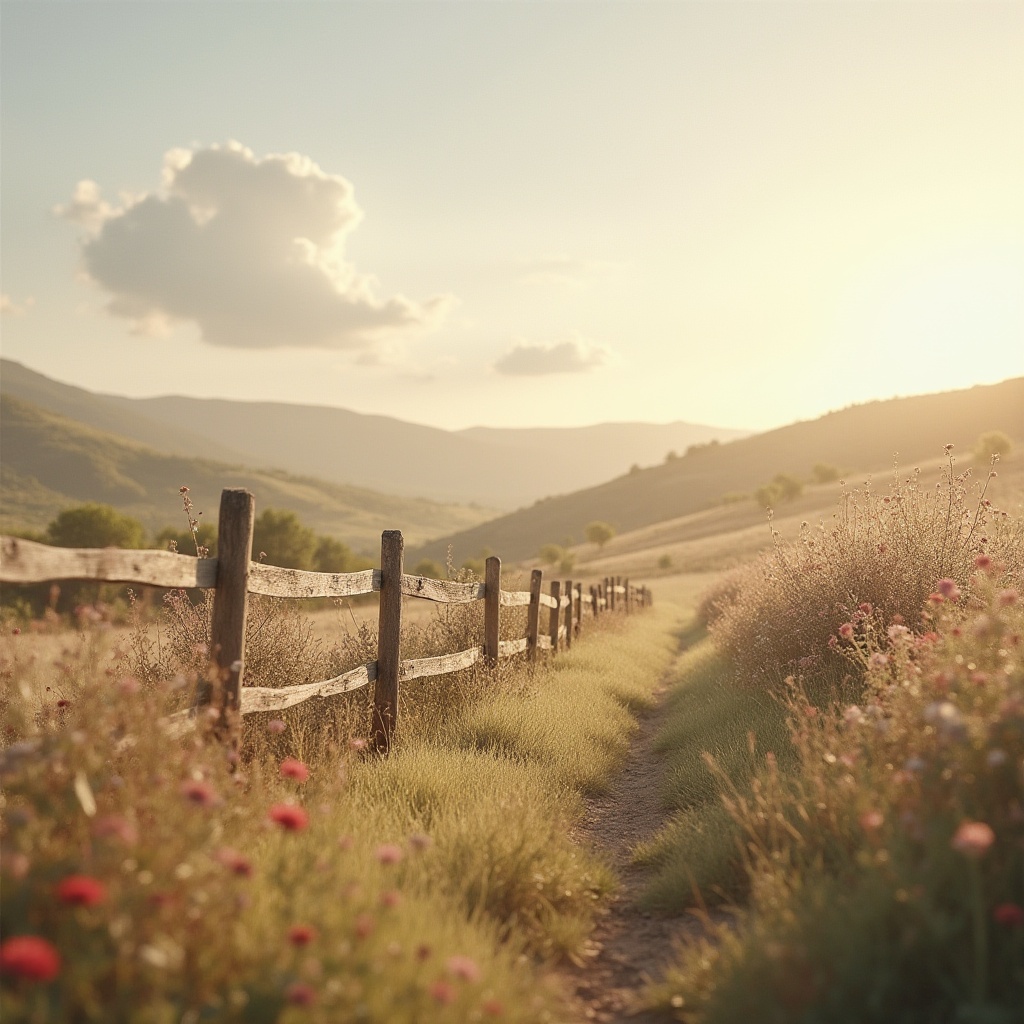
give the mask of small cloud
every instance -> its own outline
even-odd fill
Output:
[[[26,315],[34,305],[35,301],[33,297],[27,297],[23,302],[19,303],[15,302],[8,294],[4,293],[0,295],[0,314],[7,316],[11,316],[18,317]]]
[[[532,283],[541,283],[580,287],[588,284],[593,277],[612,268],[614,264],[606,261],[577,259],[564,254],[554,254],[523,262],[519,265],[521,281]]]
[[[55,214],[84,228],[82,250],[84,270],[89,280],[108,294],[107,312],[131,321],[133,333],[151,336],[165,334],[180,322],[195,322],[208,344],[245,349],[307,347],[369,352],[387,339],[435,329],[445,319],[455,300],[444,294],[417,302],[400,295],[384,296],[374,276],[359,273],[345,258],[345,242],[363,218],[349,181],[324,171],[308,157],[295,153],[258,156],[235,141],[224,146],[170,150],[165,156],[160,190],[139,195],[122,195],[117,206],[103,200],[96,182],[80,181],[69,204],[55,208]]]
[[[494,369],[500,374],[514,376],[537,376],[564,373],[577,373],[593,370],[605,364],[610,354],[606,347],[596,345],[578,335],[573,335],[568,341],[550,344],[518,342],[494,364]]]

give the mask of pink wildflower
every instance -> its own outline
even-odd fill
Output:
[[[357,938],[364,939],[369,937],[374,932],[376,925],[376,921],[371,915],[365,913],[357,916],[355,923],[355,933]]]
[[[232,848],[224,847],[217,852],[216,859],[233,874],[246,878],[251,877],[254,869],[252,863],[242,854]]]
[[[861,814],[859,818],[859,823],[861,827],[865,832],[872,833],[878,830],[884,822],[884,817],[881,812],[876,809],[872,809]]]
[[[301,982],[297,982],[288,987],[285,993],[286,1000],[289,1004],[297,1006],[311,1006],[316,1000],[316,991],[310,986]]]
[[[272,719],[267,724],[267,731],[273,734],[280,734],[284,732],[287,727],[285,721],[278,719]]]
[[[377,861],[383,865],[393,865],[399,862],[402,858],[402,848],[394,844],[381,844],[376,849],[375,854]]]
[[[485,1000],[481,1006],[482,1011],[486,1016],[495,1017],[503,1016],[504,1012],[504,1006],[497,998],[492,998]]]
[[[454,955],[447,960],[447,969],[452,976],[462,980],[473,982],[479,979],[480,975],[480,970],[475,961],[468,957],[463,955]]]
[[[938,581],[936,585],[936,590],[946,599],[952,602],[957,602],[961,594],[960,590],[955,581],[950,578],[943,578]]]
[[[1010,588],[1001,591],[996,598],[999,605],[1007,607],[1015,605],[1019,599],[1019,593],[1015,588]]]
[[[845,639],[849,639],[853,637],[854,633],[854,628],[851,622],[846,622],[840,626],[838,631],[839,635]]]
[[[995,835],[990,826],[983,822],[964,821],[958,828],[951,841],[952,847],[959,852],[973,858],[979,858],[984,855],[995,840]]]
[[[380,899],[381,905],[389,909],[393,909],[401,904],[401,894],[395,890],[387,890],[382,893]]]
[[[288,757],[281,762],[280,769],[280,774],[283,778],[287,778],[299,782],[303,782],[307,780],[309,776],[309,769],[305,763],[295,758]]]
[[[449,1005],[454,1002],[457,997],[457,993],[454,987],[450,983],[443,979],[438,979],[428,987],[428,993],[438,1004],[444,1006]]]
[[[202,807],[210,807],[218,803],[218,796],[215,790],[209,783],[202,780],[189,780],[181,784],[181,793],[188,801]]]

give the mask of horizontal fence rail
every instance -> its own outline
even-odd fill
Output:
[[[242,489],[226,489],[222,494],[218,532],[218,558],[198,558],[169,551],[57,548],[20,538],[0,536],[0,582],[24,584],[62,579],[215,590],[210,649],[218,671],[214,682],[201,687],[194,706],[164,718],[163,727],[178,736],[195,727],[200,712],[208,711],[216,723],[215,732],[237,746],[242,715],[284,710],[315,697],[334,697],[374,684],[374,747],[384,753],[390,749],[397,720],[399,683],[465,670],[483,661],[487,666],[523,654],[532,662],[538,650],[557,652],[580,634],[585,606],[594,618],[608,611],[626,611],[651,605],[650,590],[631,586],[628,580],[608,577],[586,590],[579,582],[554,580],[545,595],[541,569],[532,570],[530,591],[502,591],[500,558],[488,557],[483,583],[462,583],[406,574],[403,570],[403,538],[397,530],[383,532],[381,568],[351,573],[323,573],[279,567],[251,561],[254,496]],[[280,688],[243,686],[247,594],[282,598],[340,598],[380,593],[377,660],[356,667],[330,679]],[[484,644],[460,652],[411,660],[400,660],[402,597],[455,605],[484,601]],[[501,608],[527,608],[527,636],[499,641]],[[548,632],[540,631],[540,608],[548,609]]]

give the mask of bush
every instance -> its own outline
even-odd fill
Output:
[[[757,503],[764,507],[772,507],[781,502],[793,500],[802,493],[803,483],[794,475],[781,473],[776,475],[770,483],[761,486],[755,490],[754,498]]]
[[[978,461],[986,464],[999,458],[1008,455],[1012,450],[1012,442],[1006,434],[1000,431],[992,431],[981,434],[975,443],[974,453]]]
[[[815,482],[821,484],[838,481],[840,478],[840,473],[839,468],[831,464],[817,463],[812,468],[812,477]]]
[[[47,527],[47,542],[55,546],[92,548],[113,547],[128,549],[138,549],[144,547],[144,528],[138,520],[118,512],[112,506],[91,503],[67,509],[61,512]]]
[[[603,549],[604,545],[615,536],[616,532],[613,526],[604,521],[593,521],[586,526],[584,532],[586,540],[597,545],[599,549]]]
[[[260,561],[265,560],[272,565],[300,569],[311,569],[319,542],[313,530],[302,525],[294,512],[266,508],[255,520],[253,538],[253,557]]]
[[[895,473],[889,492],[881,494],[869,489],[845,492],[831,522],[812,529],[804,524],[799,541],[789,545],[776,540],[775,547],[744,575],[734,598],[712,627],[716,638],[748,680],[780,678],[792,671],[843,667],[830,648],[844,625],[859,630],[898,614],[912,627],[921,624],[921,610],[937,579],[951,578],[966,592],[970,587],[975,557],[982,553],[1006,564],[1015,581],[1024,571],[1024,528],[993,507],[982,491],[971,498],[968,492],[970,470],[957,474],[952,457],[936,488],[924,487],[916,472],[906,479]]]

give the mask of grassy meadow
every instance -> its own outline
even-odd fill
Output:
[[[566,653],[537,667],[503,663],[497,672],[466,672],[405,685],[398,747],[386,761],[366,754],[367,693],[299,706],[279,715],[248,716],[242,750],[235,756],[200,735],[182,743],[160,726],[168,709],[182,704],[193,686],[197,614],[170,607],[159,644],[153,631],[116,637],[108,628],[40,637],[8,629],[2,641],[4,692],[2,915],[4,923],[2,1011],[4,1020],[468,1021],[560,1021],[561,994],[545,981],[547,965],[581,954],[596,909],[615,882],[599,857],[568,838],[586,794],[602,791],[627,752],[636,717],[673,655],[675,612],[668,607],[628,620],[607,616]],[[266,651],[253,657],[251,682],[274,683],[285,660],[290,680],[365,657],[373,627],[364,621],[333,646],[305,620],[280,607],[255,610]],[[478,609],[456,608],[409,629],[403,654],[467,647],[479,633]]]

